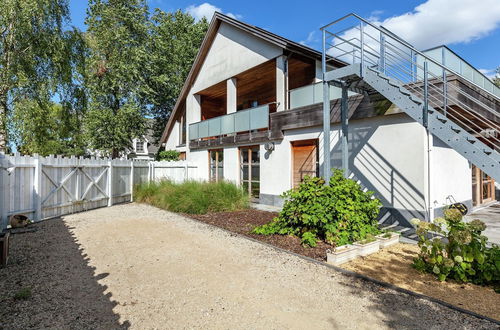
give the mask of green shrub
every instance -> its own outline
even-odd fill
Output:
[[[175,150],[165,150],[163,151],[158,152],[156,159],[158,161],[178,161],[181,153]]]
[[[237,186],[228,182],[205,182],[189,181],[179,184],[174,183],[170,181],[162,181],[160,182],[147,183],[135,186],[134,191],[134,199],[138,202],[146,203],[160,208],[175,212],[194,214],[204,214],[208,212],[214,212],[231,211],[248,208],[248,197],[247,193]]]
[[[315,177],[306,177],[299,187],[286,192],[281,196],[286,200],[283,209],[278,216],[272,222],[255,228],[253,232],[257,234],[268,235],[272,234],[293,235],[301,237],[304,245],[315,246],[316,240],[321,239],[330,244],[341,245],[364,239],[370,234],[379,234],[377,219],[381,205],[380,201],[373,197],[373,192],[364,192],[359,184],[352,180],[344,178],[342,170],[335,170],[327,186],[324,179]]]
[[[471,282],[477,284],[492,284],[498,288],[500,281],[500,249],[497,245],[490,248],[486,247],[488,239],[480,233],[486,229],[485,224],[479,220],[474,220],[468,223],[463,222],[462,215],[458,210],[449,208],[444,213],[444,218],[436,218],[432,224],[416,219],[412,221],[416,226],[420,250],[418,257],[414,259],[414,267],[419,270],[434,274],[441,282],[450,278],[462,282]],[[445,237],[445,241],[437,237],[432,238],[434,232]]]

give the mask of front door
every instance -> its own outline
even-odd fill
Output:
[[[479,206],[491,202],[495,200],[495,181],[485,173],[475,166],[472,166],[473,204],[475,206]]]
[[[292,146],[293,164],[292,173],[293,187],[297,187],[303,180],[307,176],[313,177],[319,175],[318,152],[318,139],[308,140],[296,141],[292,142]]]

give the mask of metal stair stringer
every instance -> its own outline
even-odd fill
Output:
[[[443,116],[432,107],[428,106],[428,128],[430,132],[497,181],[500,182],[500,154],[487,146],[482,142],[464,129],[456,124],[449,118]],[[424,101],[419,98],[405,88],[398,82],[393,80],[381,73],[368,67],[364,67],[362,79],[361,77],[361,67],[360,63],[349,65],[350,68],[344,67],[342,71],[334,70],[330,71],[325,74],[325,80],[345,80],[346,82],[353,81],[356,74],[358,80],[361,80],[374,89],[398,107],[416,121],[423,125],[423,115]]]

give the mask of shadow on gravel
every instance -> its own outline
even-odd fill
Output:
[[[6,268],[0,268],[0,328],[13,329],[42,328],[81,329],[128,329],[130,325],[129,321],[120,322],[120,316],[112,311],[118,302],[112,301],[111,293],[105,294],[106,286],[101,285],[97,282],[110,274],[95,274],[93,267],[89,266],[87,256],[82,254],[80,246],[62,219],[58,218],[36,224],[38,231],[30,233],[11,235],[11,250],[9,263]]]
[[[375,313],[380,314],[386,319],[386,324],[388,328],[399,329],[442,329],[446,328],[475,329],[497,329],[496,325],[488,321],[479,319],[473,316],[462,313],[432,302],[392,290],[370,282],[359,279],[353,280],[349,277],[344,281],[339,281],[340,284],[348,288],[351,294],[363,297],[370,293],[372,304],[367,307]]]

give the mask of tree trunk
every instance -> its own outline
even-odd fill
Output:
[[[2,95],[0,101],[0,153],[6,153],[7,151],[7,116],[8,112],[7,103],[7,97],[6,95]]]

